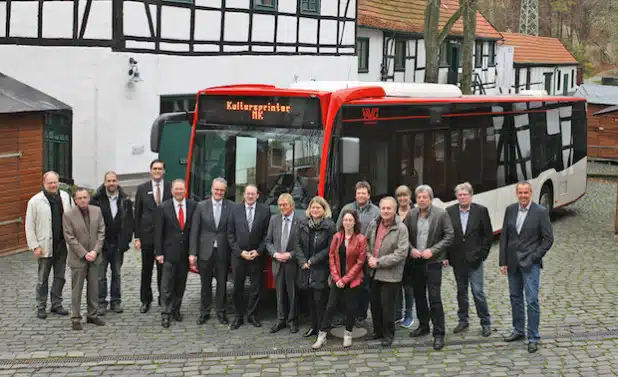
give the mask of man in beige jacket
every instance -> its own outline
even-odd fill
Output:
[[[53,281],[50,293],[51,307],[51,312],[60,315],[68,315],[68,311],[62,307],[62,293],[65,282],[65,275],[67,255],[67,246],[63,237],[62,224],[63,213],[73,207],[73,202],[69,194],[59,189],[59,175],[53,171],[48,171],[43,176],[43,189],[36,194],[28,201],[26,213],[25,230],[28,247],[33,253],[38,262],[38,269],[36,289],[36,295],[37,317],[44,320],[47,316],[46,308],[48,291],[48,282],[50,273],[53,267]]]
[[[63,214],[63,226],[64,236],[69,248],[68,263],[71,268],[72,296],[72,324],[73,330],[82,330],[80,308],[84,281],[87,280],[87,322],[103,327],[104,323],[97,315],[98,297],[98,272],[101,259],[101,252],[105,236],[105,226],[102,213],[99,207],[89,205],[90,197],[89,192],[83,188],[78,188],[74,195],[77,206]]]

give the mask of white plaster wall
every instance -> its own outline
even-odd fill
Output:
[[[544,73],[552,73],[552,86],[551,91],[547,94],[552,95],[563,95],[563,85],[564,75],[568,73],[568,90],[569,94],[575,91],[576,85],[576,77],[572,81],[572,76],[577,74],[576,66],[563,66],[558,65],[551,67],[531,67],[530,90],[544,90],[545,88]],[[519,80],[520,90],[526,89],[527,68],[518,68],[519,72]],[[558,73],[560,76],[560,85],[559,87],[557,79]],[[513,69],[513,76],[515,77],[516,69]]]
[[[145,172],[154,155],[150,151],[149,140],[151,123],[159,115],[160,95],[189,94],[210,86],[239,83],[262,83],[286,86],[296,80],[357,80],[356,69],[356,57],[294,56],[238,56],[192,57],[146,54],[115,53],[103,48],[8,46],[0,46],[0,71],[42,91],[68,104],[73,107],[73,177],[77,183],[93,186],[99,183],[104,172],[112,168],[122,174]],[[128,85],[128,57],[136,58],[143,81]]]
[[[381,80],[381,76],[380,71],[382,62],[383,48],[383,32],[379,30],[363,28],[358,28],[358,37],[362,37],[369,38],[369,56],[368,63],[369,73],[358,73],[359,80],[364,81],[372,82]]]

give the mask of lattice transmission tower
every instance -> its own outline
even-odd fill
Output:
[[[539,5],[538,0],[521,0],[520,16],[519,25],[519,33],[523,34],[532,35],[539,35]]]

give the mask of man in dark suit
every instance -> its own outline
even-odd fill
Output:
[[[527,328],[528,350],[531,354],[537,351],[540,338],[539,330],[540,314],[540,307],[538,297],[540,285],[540,272],[543,267],[542,260],[553,244],[553,231],[548,210],[532,202],[532,185],[528,182],[521,182],[516,185],[516,193],[519,202],[512,204],[506,208],[500,241],[500,248],[499,263],[501,272],[508,276],[510,300],[511,300],[513,330],[510,335],[506,337],[504,341],[511,342],[524,338],[525,319],[524,304],[524,290],[527,309],[528,324]]]
[[[433,324],[434,349],[439,350],[444,347],[445,325],[443,306],[441,296],[442,263],[445,259],[447,250],[454,238],[453,229],[450,219],[445,210],[438,207],[432,206],[433,194],[432,188],[427,185],[420,185],[415,189],[416,207],[411,211],[407,222],[411,249],[410,254],[413,260],[413,288],[419,323],[419,327],[408,334],[412,337],[417,337],[429,334],[430,330],[429,325],[430,317]]]
[[[165,165],[163,161],[156,159],[151,162],[150,167],[151,180],[148,181],[138,186],[135,199],[135,239],[134,244],[137,251],[141,250],[142,258],[142,270],[141,275],[140,298],[142,305],[139,312],[144,313],[149,311],[153,296],[151,286],[152,280],[153,268],[155,263],[154,244],[154,229],[155,213],[157,209],[162,202],[171,198],[171,185],[163,180],[163,176],[165,172]],[[159,304],[161,304],[161,287],[162,265],[157,263],[157,285],[159,293]]]
[[[298,241],[299,220],[294,212],[295,204],[292,196],[287,193],[279,195],[278,202],[280,213],[270,218],[266,242],[266,248],[272,259],[272,271],[275,282],[277,301],[277,321],[269,332],[275,333],[286,327],[286,321],[289,325],[290,333],[298,333],[298,324],[296,320],[297,295],[296,288],[296,282],[298,266],[294,248]]]
[[[110,310],[120,314],[124,311],[121,305],[121,267],[123,263],[124,252],[129,249],[129,245],[133,237],[134,228],[133,203],[118,184],[117,174],[112,170],[104,174],[104,182],[97,190],[91,199],[91,204],[100,208],[104,218],[106,231],[99,274],[99,302],[98,315],[103,316],[107,309],[107,271],[109,266],[111,270],[110,301]]]
[[[228,218],[234,203],[225,198],[227,184],[224,178],[215,178],[212,183],[211,189],[212,197],[199,203],[194,214],[190,238],[190,261],[191,265],[198,268],[201,281],[201,300],[200,315],[197,321],[200,325],[205,323],[209,318],[212,304],[212,284],[213,272],[216,279],[216,297],[215,301],[217,318],[221,324],[228,324],[225,307],[226,303],[226,285],[230,260],[230,250],[227,236]]]
[[[487,337],[491,335],[491,320],[487,303],[483,288],[484,278],[484,262],[489,254],[493,238],[492,226],[487,208],[477,203],[472,203],[473,189],[470,183],[466,182],[456,186],[454,191],[459,203],[448,207],[447,211],[454,229],[454,241],[448,250],[448,262],[453,268],[457,286],[458,315],[459,325],[454,329],[454,333],[459,333],[465,331],[469,328],[469,311],[468,286],[471,286],[477,313],[479,317],[483,336]]]
[[[232,253],[231,260],[234,285],[233,292],[233,298],[235,309],[235,318],[229,327],[233,330],[237,329],[243,324],[245,311],[249,312],[247,321],[256,327],[262,326],[257,317],[257,311],[261,281],[262,267],[261,257],[266,250],[265,243],[270,217],[270,209],[266,206],[256,202],[259,195],[256,185],[249,184],[244,189],[244,202],[234,207],[228,220],[228,239]],[[251,285],[248,304],[245,304],[244,293],[244,283],[247,276],[250,277]]]
[[[161,324],[165,328],[170,327],[170,315],[179,323],[183,318],[180,309],[185,289],[189,266],[189,237],[191,229],[192,216],[195,210],[196,203],[190,199],[185,199],[186,189],[185,180],[178,179],[172,182],[172,192],[173,198],[163,202],[158,211],[155,222],[155,257],[158,263],[163,265],[161,290],[162,294],[162,320]]]

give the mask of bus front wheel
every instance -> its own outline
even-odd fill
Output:
[[[544,207],[550,212],[552,211],[553,207],[553,192],[551,183],[545,183],[542,188],[539,200],[539,204]]]

